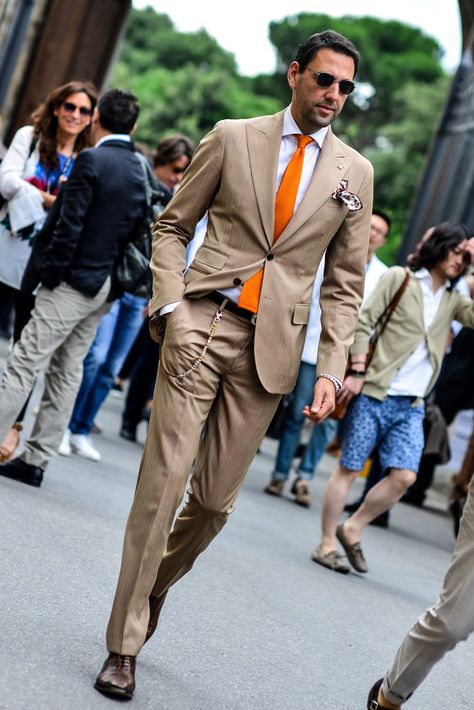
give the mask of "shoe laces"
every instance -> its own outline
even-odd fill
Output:
[[[133,663],[133,656],[127,655],[113,654],[112,659],[111,659],[116,667],[125,669],[126,670],[131,670]]]

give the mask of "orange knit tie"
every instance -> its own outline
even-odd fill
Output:
[[[301,134],[297,136],[298,145],[284,172],[276,197],[275,203],[274,226],[274,242],[278,239],[289,222],[293,214],[303,166],[305,147],[314,140],[310,137]],[[239,306],[257,314],[260,295],[263,281],[264,270],[263,268],[245,282],[242,288],[238,303]]]

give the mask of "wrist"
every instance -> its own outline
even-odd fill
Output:
[[[336,394],[340,391],[342,384],[336,377],[331,375],[327,373],[318,373],[316,379],[317,381],[321,378],[326,379],[333,383],[335,390]]]
[[[355,369],[352,367],[347,370],[347,375],[358,378],[362,379],[365,378],[366,374],[366,370],[364,369]]]

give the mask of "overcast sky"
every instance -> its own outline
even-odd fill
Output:
[[[260,73],[271,73],[275,68],[275,57],[272,46],[268,40],[268,25],[271,20],[280,20],[288,15],[303,12],[325,13],[336,16],[350,14],[359,16],[370,15],[385,19],[397,19],[421,28],[437,39],[445,51],[443,65],[449,70],[459,65],[461,50],[461,27],[458,0],[399,0],[394,3],[385,3],[380,0],[338,0],[334,3],[323,2],[316,0],[271,0],[237,0],[230,3],[210,0],[133,0],[133,5],[139,9],[151,4],[159,12],[168,14],[179,31],[193,31],[203,27],[216,39],[222,47],[234,53],[241,74],[250,76]],[[362,54],[364,47],[359,47]]]

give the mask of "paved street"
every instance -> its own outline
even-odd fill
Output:
[[[389,531],[371,527],[363,538],[370,574],[341,576],[317,566],[309,558],[319,530],[321,491],[334,462],[326,458],[313,486],[315,504],[311,510],[300,509],[288,498],[277,500],[261,493],[271,471],[274,442],[266,440],[252,467],[230,522],[188,576],[170,592],[156,637],[142,650],[137,669],[137,690],[132,705],[139,710],[364,710],[369,686],[382,675],[401,638],[420,612],[435,600],[453,545],[450,520],[442,513],[397,506]],[[93,438],[104,459],[99,465],[76,457],[54,459],[40,490],[0,478],[1,632],[0,660],[1,678],[0,709],[5,710],[99,710],[118,706],[95,692],[91,685],[105,655],[104,632],[118,571],[124,525],[133,492],[141,448],[121,440],[117,434],[122,401],[111,396],[99,418],[105,432]],[[474,643],[472,639],[447,656],[406,708],[418,710],[472,707],[471,669],[474,665]]]

